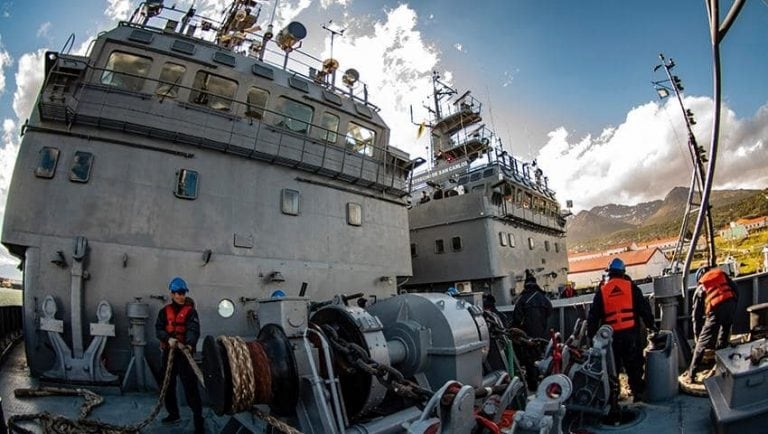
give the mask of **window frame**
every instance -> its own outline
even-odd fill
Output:
[[[280,95],[277,99],[274,112],[274,116],[276,117],[274,124],[277,127],[295,134],[310,136],[312,129],[312,122],[315,112],[315,108],[311,105],[295,100],[284,95]],[[285,103],[294,104],[294,107],[307,108],[310,110],[310,115],[308,120],[305,120],[293,117],[285,111]],[[304,131],[292,128],[295,122],[298,126],[302,124],[305,126]]]
[[[445,247],[444,240],[441,238],[435,240],[435,249],[434,247],[435,254],[444,254],[445,252]]]
[[[195,170],[182,168],[176,171],[176,186],[174,190],[174,194],[177,198],[189,200],[194,200],[198,197],[199,189],[199,173]],[[193,194],[187,194],[187,190],[189,187],[185,181],[186,177],[186,173],[194,178],[194,183],[193,187],[194,189]]]
[[[190,91],[189,103],[205,107],[208,109],[220,112],[231,112],[233,104],[237,95],[237,91],[239,87],[239,83],[235,80],[222,75],[212,73],[207,70],[201,69],[196,71]],[[207,89],[211,85],[206,83],[212,78],[223,81],[223,82],[234,86],[230,96],[223,94],[215,93]],[[214,107],[213,105],[222,101],[228,102],[227,107]],[[204,74],[208,78],[202,79],[203,83],[200,83],[199,78]]]
[[[99,84],[130,92],[142,92],[145,86],[146,81],[154,61],[153,58],[119,50],[113,50],[109,55],[99,78]],[[117,55],[129,56],[149,62],[144,65],[146,68],[143,75],[135,70],[131,71],[115,69],[115,65],[110,63],[118,61],[112,58]],[[114,81],[120,77],[124,77],[128,79],[127,81],[123,80]],[[133,79],[137,82],[132,83]],[[127,83],[131,83],[130,87]]]

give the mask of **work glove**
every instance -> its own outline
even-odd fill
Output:
[[[177,346],[178,340],[175,338],[172,337],[168,339],[168,344],[170,348],[176,348]]]

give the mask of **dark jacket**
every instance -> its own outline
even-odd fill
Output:
[[[609,278],[622,278],[632,282],[632,299],[635,322],[635,326],[633,329],[622,331],[627,332],[639,330],[637,326],[639,324],[638,320],[642,319],[647,328],[655,328],[655,321],[653,312],[648,301],[643,295],[639,287],[627,276],[623,274],[609,273]],[[600,286],[597,287],[588,316],[587,323],[587,328],[589,336],[594,336],[601,324],[604,324],[605,310]]]
[[[193,306],[186,319],[186,330],[184,339],[185,344],[191,346],[194,351],[195,348],[200,336],[200,326],[198,313]],[[165,312],[166,306],[164,306],[158,314],[155,326],[157,339],[166,343],[171,336],[169,334],[165,329],[167,322],[167,317]],[[178,313],[182,306],[175,303],[170,303],[176,313]],[[194,306],[193,302],[188,297],[186,304]]]
[[[515,304],[512,316],[512,325],[523,330],[530,337],[548,339],[548,320],[553,310],[551,302],[547,297],[543,290],[534,282],[525,283],[524,289]]]

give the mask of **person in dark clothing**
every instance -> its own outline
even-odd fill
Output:
[[[531,270],[526,270],[525,274],[524,289],[515,304],[512,316],[512,326],[521,329],[530,337],[549,339],[548,320],[553,311],[551,302],[538,284]]]
[[[645,390],[643,345],[640,332],[640,319],[651,331],[656,331],[654,316],[650,305],[637,285],[625,273],[625,266],[621,258],[614,258],[609,264],[607,271],[608,280],[604,282],[597,288],[587,320],[587,329],[590,336],[594,336],[602,324],[608,324],[614,329],[612,347],[617,374],[624,368],[627,374],[630,388],[635,402],[640,401]],[[618,402],[619,388],[618,378],[612,380],[612,399],[614,406]]]
[[[687,374],[689,380],[696,383],[696,374],[706,349],[721,349],[726,347],[729,343],[732,326],[737,308],[738,294],[735,283],[719,268],[708,270],[703,266],[697,271],[696,276],[698,285],[694,295],[692,309],[692,318],[694,334],[697,338],[694,353]]]
[[[551,302],[538,284],[531,270],[525,270],[524,289],[516,301],[512,315],[512,327],[518,328],[524,331],[529,338],[529,345],[520,348],[520,362],[525,371],[525,380],[529,390],[535,391],[539,382],[539,371],[534,362],[541,358],[543,346],[536,344],[550,338],[548,324],[548,320],[553,310]]]
[[[159,313],[155,324],[156,336],[161,343],[164,374],[171,351],[186,349],[193,352],[200,335],[200,329],[199,318],[191,299],[186,296],[189,290],[185,281],[179,277],[175,277],[169,284],[172,302],[164,307]],[[167,424],[179,422],[180,418],[176,394],[176,380],[177,376],[181,378],[186,400],[193,413],[194,427],[196,434],[205,432],[202,410],[202,404],[197,385],[198,381],[187,359],[179,353],[174,356],[174,361],[170,373],[170,379],[164,402],[168,415],[162,419],[162,423]]]

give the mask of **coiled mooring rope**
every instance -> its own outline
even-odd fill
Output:
[[[232,408],[234,412],[238,412],[248,410],[275,428],[287,434],[301,434],[301,432],[273,416],[266,414],[254,406],[260,404],[267,404],[271,402],[271,376],[269,372],[269,365],[267,356],[261,344],[257,341],[246,343],[239,337],[225,336],[218,336],[218,340],[225,348],[232,378]]]

